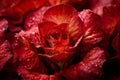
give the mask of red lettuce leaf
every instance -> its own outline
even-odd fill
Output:
[[[4,42],[5,38],[5,32],[4,34],[5,31],[8,27],[8,21],[4,19],[1,19],[0,22],[0,44],[2,44]]]
[[[108,37],[112,35],[115,28],[118,23],[118,22],[120,18],[119,15],[120,17],[120,12],[118,8],[115,6],[111,6],[107,7],[104,7],[103,10],[103,14],[101,15],[104,22],[103,23],[103,28],[102,26],[103,30],[107,33],[105,34],[108,34]]]
[[[97,80],[101,77],[102,73],[102,66],[103,64],[106,60],[105,54],[106,54],[104,50],[103,50],[98,47],[97,47],[93,49],[89,52],[88,53],[83,60],[83,61],[77,64],[72,66],[69,68],[62,71],[61,74],[62,75],[68,80],[80,80],[78,79],[85,80]]]
[[[43,7],[41,8],[36,11],[32,12],[29,14],[27,16],[25,20],[25,24],[24,25],[25,29],[28,30],[32,28],[33,27],[38,27],[38,24],[44,21],[42,20],[43,18],[44,13],[50,8],[48,7]]]
[[[81,11],[79,15],[82,20],[83,21],[85,26],[84,27],[84,35],[82,39],[81,46],[81,53],[85,53],[80,55],[83,57],[84,57],[86,52],[87,52],[93,48],[93,47],[97,46],[101,43],[104,38],[103,33],[104,33],[101,28],[102,28],[102,23],[101,25],[102,21],[102,20],[100,16],[91,11],[91,10],[88,9],[86,10]],[[102,47],[104,48],[103,45]]]
[[[21,75],[22,79],[23,80],[41,80],[39,79],[44,80],[48,80],[49,79],[48,75],[41,74],[34,72],[29,71],[22,67],[19,67],[18,70],[18,74]]]
[[[19,70],[22,74],[22,80],[64,80],[59,77],[60,76],[53,75],[39,74],[28,71],[23,68],[19,68]],[[21,75],[20,73],[19,75]]]
[[[17,20],[24,16],[28,11],[31,11],[37,9],[42,6],[46,4],[47,2],[47,0],[28,0],[30,1],[26,0],[14,0],[16,1],[9,0],[9,3],[8,0],[6,1],[7,0],[2,0],[2,4],[1,2],[2,5],[4,2],[3,8],[5,6],[6,7],[3,12],[4,15],[8,17],[13,19],[14,21],[14,19]]]
[[[10,45],[8,41],[4,41],[3,44],[0,45],[0,72],[4,66],[12,57],[12,55],[10,49]]]
[[[33,48],[30,44],[27,37],[26,36],[24,32],[25,31],[21,31],[20,33],[16,35],[16,40],[15,40],[13,49],[14,51],[14,59],[16,60],[17,59],[19,63],[19,66],[23,67],[28,70],[33,71],[35,71],[41,73],[46,73],[47,70],[41,61],[38,57],[37,53],[35,53]]]

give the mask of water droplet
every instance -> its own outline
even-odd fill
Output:
[[[27,59],[28,63],[30,60],[31,59]]]

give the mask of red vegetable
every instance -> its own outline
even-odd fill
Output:
[[[119,72],[120,58],[120,1],[118,0],[60,0],[5,0],[1,0],[0,3],[0,79],[3,80],[61,80],[108,80],[110,79],[114,80],[119,79],[120,71]]]

